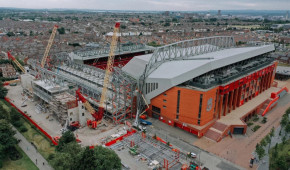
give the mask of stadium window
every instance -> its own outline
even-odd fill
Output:
[[[165,104],[164,106],[163,104],[163,108],[166,108]]]
[[[167,94],[165,93],[162,95],[167,96]]]
[[[201,118],[202,106],[203,94],[200,94],[200,98],[199,111],[198,118]]]
[[[167,102],[167,100],[165,99],[163,99],[163,102]]]
[[[82,116],[84,116],[84,113],[82,113]]]
[[[179,119],[179,115],[176,115],[176,119]]]
[[[178,90],[177,101],[177,113],[179,113],[180,101],[180,90]]]

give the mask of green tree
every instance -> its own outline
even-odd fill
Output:
[[[2,105],[0,105],[0,119],[4,119],[8,121],[10,120],[10,113],[6,111]]]
[[[73,132],[69,131],[66,131],[61,137],[59,140],[59,142],[57,146],[56,145],[56,149],[57,151],[61,151],[63,150],[65,145],[71,142],[75,142],[76,140],[75,136],[74,136]]]
[[[276,169],[283,170],[288,170],[288,165],[286,159],[286,157],[284,156],[280,156],[277,160],[276,158],[275,165]]]
[[[97,147],[93,149],[89,149],[89,147],[86,147],[82,154],[81,154],[79,162],[82,162],[75,168],[78,169],[82,169],[95,170],[93,169],[101,170],[114,169],[116,170],[121,169],[121,161],[120,159],[114,151],[108,149],[101,146],[97,146]]]
[[[56,30],[60,33],[58,34],[65,34],[65,29],[62,27]]]
[[[0,81],[0,98],[3,99],[5,98],[8,92],[8,89],[3,86],[3,82]]]
[[[72,163],[74,163],[75,159],[74,161],[69,153],[59,153],[57,154],[56,154],[52,162],[53,167],[57,170],[68,170],[73,168]]]
[[[0,165],[2,165],[2,161],[6,158],[8,152],[9,154],[10,152],[10,151],[14,149],[14,145],[17,144],[17,140],[14,137],[15,131],[13,131],[11,125],[6,120],[2,119],[0,121],[0,155]]]
[[[256,147],[256,152],[258,155],[260,161],[265,155],[265,151],[263,147],[264,146],[258,145],[258,147]]]
[[[260,143],[261,146],[263,147],[267,145],[265,138],[263,138]]]
[[[6,35],[9,37],[14,36],[16,35],[12,32],[8,32]]]

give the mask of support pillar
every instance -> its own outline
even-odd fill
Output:
[[[261,93],[263,89],[263,79],[264,81],[263,76],[261,76],[260,85],[259,93]]]
[[[218,113],[218,119],[222,118],[221,117],[222,107],[223,103],[224,95],[220,95],[219,100]]]
[[[237,104],[238,94],[239,88],[238,88],[234,90],[234,95],[233,106],[233,110],[235,110]]]
[[[266,88],[270,88],[271,87],[272,77],[272,72],[269,72],[269,80],[267,85],[268,87]]]
[[[236,105],[238,108],[240,104],[241,94],[242,90],[242,86],[240,86],[238,92],[237,101]]]
[[[229,96],[228,98],[229,94],[225,94],[225,101],[224,105],[223,116],[225,116],[227,112],[228,100]]]
[[[230,113],[232,109],[233,98],[234,96],[234,91],[231,91],[230,94],[231,94],[229,102],[229,108],[228,113]]]

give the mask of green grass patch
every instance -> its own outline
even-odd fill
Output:
[[[286,141],[284,145],[283,143],[277,145],[277,147],[275,147],[275,146],[270,149],[270,155],[269,153],[270,159],[270,170],[283,169],[288,169],[286,168],[290,167],[290,139]]]
[[[27,130],[26,132],[22,132],[23,136],[29,141],[34,143],[37,148],[37,149],[41,154],[44,158],[48,160],[49,155],[53,153],[55,153],[55,148],[47,138],[43,136],[41,132],[40,132],[34,128],[31,127],[31,124],[25,121],[23,125]]]
[[[38,170],[38,169],[35,165],[30,159],[23,151],[19,146],[16,146],[17,151],[22,154],[22,158],[18,160],[14,161],[13,161],[8,158],[4,161],[3,162],[3,169],[8,170],[15,170],[19,169],[24,170]]]

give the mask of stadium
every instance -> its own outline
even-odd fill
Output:
[[[150,107],[148,115],[161,121],[166,124],[180,128],[199,137],[205,136],[215,141],[219,141],[225,136],[233,134],[244,134],[247,129],[246,121],[255,114],[259,114],[263,115],[276,105],[277,101],[281,95],[285,94],[286,88],[281,89],[277,88],[277,84],[274,80],[277,64],[277,62],[268,55],[275,50],[274,44],[261,44],[250,45],[242,47],[236,47],[235,42],[233,37],[221,37],[211,37],[184,41],[157,48],[154,53],[134,57],[121,69],[126,73],[136,79]]]

